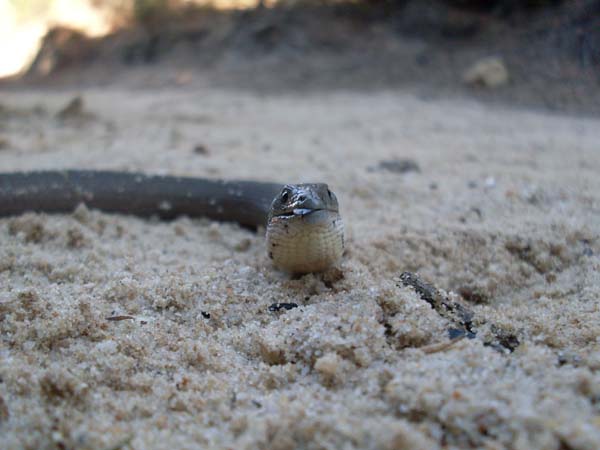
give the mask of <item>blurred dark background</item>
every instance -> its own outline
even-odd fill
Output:
[[[152,87],[203,85],[269,91],[332,89],[375,89],[408,88],[425,97],[469,95],[480,99],[575,113],[600,113],[600,0],[428,0],[363,0],[359,1],[309,0],[217,0],[210,2],[175,0],[56,0],[48,2],[33,0],[10,0],[12,23],[0,37],[15,56],[21,50],[14,37],[27,38],[25,24],[38,23],[28,34],[38,33],[38,44],[28,46],[29,55],[13,73],[4,69],[4,86],[42,85],[61,86],[111,84]]]

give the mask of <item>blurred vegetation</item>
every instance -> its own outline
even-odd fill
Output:
[[[530,7],[540,7],[554,5],[561,2],[559,0],[449,0],[447,2],[455,5],[481,9],[492,9],[500,7],[513,7],[517,6]]]
[[[468,9],[483,11],[500,14],[508,14],[520,11],[539,9],[545,7],[551,7],[562,3],[562,0],[446,0],[447,3],[457,7],[462,7]]]
[[[168,23],[175,24],[190,18],[189,11],[212,10],[226,6],[230,7],[234,5],[261,8],[268,6],[274,6],[278,9],[299,11],[303,9],[322,8],[322,11],[333,11],[339,17],[351,15],[364,20],[384,20],[401,16],[404,9],[412,1],[408,0],[6,0],[12,5],[17,15],[17,20],[23,22],[47,15],[59,3],[62,8],[85,4],[97,8],[107,20],[114,30],[132,25],[139,25],[149,30],[154,30]],[[422,10],[442,5],[451,9],[472,11],[495,15],[499,17],[509,16],[515,13],[526,12],[554,6],[562,2],[562,0],[422,0]]]
[[[148,24],[168,14],[194,7],[217,7],[224,2],[228,5],[235,4],[236,0],[74,0],[70,0],[74,3],[88,3],[112,15],[124,23],[132,21],[142,24]],[[439,0],[442,2],[454,7],[491,12],[512,12],[516,10],[533,9],[548,6],[554,6],[562,2],[562,0]],[[290,6],[346,5],[351,6],[359,6],[375,8],[400,9],[406,4],[408,0],[237,0],[238,5],[250,5],[254,4],[258,7],[270,4],[276,4],[283,7]],[[45,14],[57,0],[8,0],[14,7],[20,18],[26,18]]]
[[[149,26],[161,18],[169,14],[172,6],[170,0],[133,0],[133,17],[137,23],[144,25]]]
[[[169,0],[134,0],[133,5],[133,9],[134,15],[139,21],[143,22],[151,19],[158,14],[167,13],[169,9],[170,5]]]

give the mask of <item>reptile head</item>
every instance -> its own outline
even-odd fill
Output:
[[[342,220],[340,216],[337,198],[331,191],[326,184],[297,184],[284,186],[280,193],[276,196],[272,203],[269,215],[267,230],[267,241],[269,256],[273,261],[276,267],[291,273],[303,273],[323,271],[334,265],[342,256],[344,245]]]
[[[271,206],[270,217],[286,217],[290,218],[296,216],[300,217],[308,215],[318,211],[326,211],[339,212],[337,197],[331,191],[326,184],[318,183],[320,184],[305,184],[285,185],[281,191],[273,201]]]

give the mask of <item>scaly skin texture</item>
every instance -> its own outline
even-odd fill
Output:
[[[293,273],[303,273],[323,271],[336,264],[342,256],[344,247],[343,226],[338,210],[338,200],[325,184],[308,184],[286,185],[248,181],[229,181],[105,171],[66,170],[17,173],[0,173],[0,217],[22,214],[27,211],[51,213],[70,213],[82,202],[89,207],[108,212],[130,214],[146,217],[155,216],[168,220],[181,215],[192,217],[208,217],[216,220],[236,222],[244,226],[255,228],[267,225],[267,243],[269,255],[278,269]]]
[[[267,228],[267,245],[269,256],[277,268],[291,273],[299,274],[324,271],[333,266],[341,259],[344,249],[344,242],[343,223],[339,213],[337,199],[325,184],[301,184],[297,185],[286,185],[272,203]]]

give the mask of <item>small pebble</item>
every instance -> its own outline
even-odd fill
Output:
[[[193,149],[193,153],[200,155],[208,155],[209,153],[208,149],[205,145],[201,144],[197,144]]]
[[[496,185],[496,181],[494,177],[489,177],[485,179],[484,184],[486,188],[494,188]]]
[[[290,310],[294,308],[297,308],[299,306],[295,303],[275,303],[271,305],[270,305],[268,309],[272,312],[277,312],[283,309],[288,310]]]

